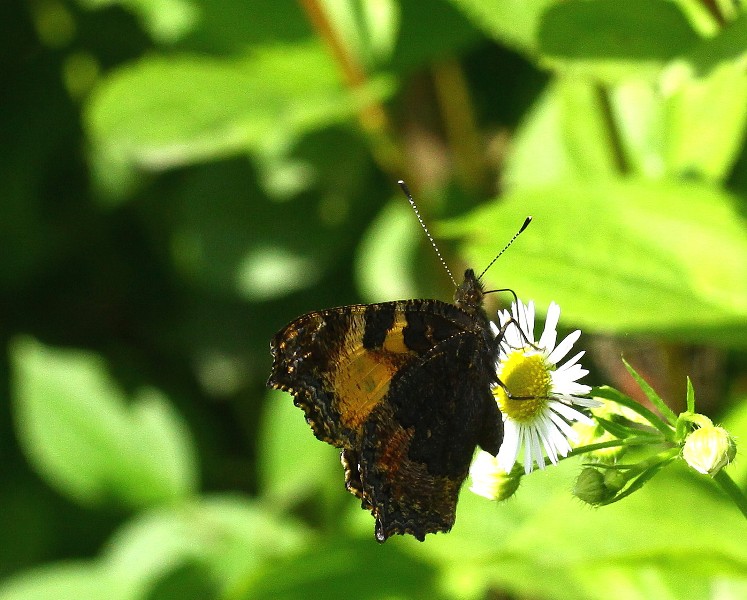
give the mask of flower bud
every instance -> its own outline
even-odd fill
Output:
[[[628,481],[628,475],[623,471],[616,469],[607,469],[604,474],[604,484],[606,489],[611,492],[616,493],[620,491],[625,486]]]
[[[583,469],[580,473],[574,486],[573,494],[585,503],[595,506],[599,505],[610,499],[615,495],[615,491],[609,489],[605,484],[605,475],[598,470],[589,467]]]
[[[524,472],[523,468],[513,469],[508,473],[498,466],[497,458],[486,452],[481,451],[474,461],[470,469],[472,484],[469,491],[492,500],[501,501],[511,497],[517,490]]]
[[[733,439],[724,428],[711,425],[706,425],[691,432],[687,437],[681,454],[689,466],[701,473],[714,476],[736,456],[736,445]]]

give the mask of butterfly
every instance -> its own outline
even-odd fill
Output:
[[[395,534],[410,534],[422,542],[428,533],[448,532],[454,524],[459,491],[466,477],[476,446],[496,456],[503,438],[503,420],[491,390],[498,383],[496,365],[500,340],[491,330],[483,305],[485,291],[480,278],[469,268],[455,291],[453,304],[429,298],[344,306],[311,312],[292,321],[274,336],[270,345],[273,363],[268,386],[291,393],[317,438],[340,449],[346,487],[375,518],[375,538],[382,543]],[[400,182],[429,238],[433,242],[405,185]],[[527,220],[512,242],[528,224]]]

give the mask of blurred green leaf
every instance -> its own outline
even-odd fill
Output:
[[[427,3],[415,2],[402,2],[398,0],[399,21],[395,46],[391,60],[387,67],[391,72],[407,74],[429,68],[436,61],[462,54],[480,42],[483,37],[464,14],[449,0],[431,0]]]
[[[737,441],[737,455],[734,461],[728,468],[728,473],[743,490],[747,490],[747,455],[745,452],[745,446],[747,443],[747,396],[743,395],[737,395],[733,400],[732,408],[725,416],[721,424]]]
[[[707,75],[696,76],[686,62],[679,61],[664,73],[662,80],[665,110],[661,125],[666,143],[663,154],[669,172],[700,176],[714,180],[721,180],[728,176],[742,149],[747,122],[747,72],[744,61],[723,62],[713,68]]]
[[[197,457],[188,427],[163,393],[153,387],[137,392],[130,409],[133,426],[139,434],[140,451],[150,456],[152,461],[157,462],[159,475],[165,489],[170,489],[176,496],[189,495],[195,492],[199,486]]]
[[[554,300],[561,305],[566,322],[603,332],[653,332],[692,341],[707,340],[720,345],[744,346],[747,335],[747,232],[732,198],[717,188],[706,186],[636,180],[612,180],[593,183],[565,183],[543,188],[518,189],[506,195],[502,203],[494,203],[439,228],[439,235],[464,238],[465,252],[471,264],[479,267],[488,263],[526,213],[534,215],[535,222],[498,266],[485,277],[498,287],[511,287],[524,299],[536,299],[542,307]]]
[[[268,399],[263,417],[260,438],[261,453],[258,462],[258,466],[262,488],[267,497],[288,506],[309,497],[326,496],[325,491],[344,499],[343,471],[340,462],[340,450],[316,439],[304,417],[303,411],[294,405],[292,396],[287,393],[273,390],[268,393]]]
[[[513,48],[532,54],[536,52],[538,41],[537,37],[541,17],[547,8],[560,0],[536,0],[529,2],[522,0],[451,0],[458,7],[480,27],[495,39]]]
[[[743,12],[731,22],[726,24],[715,36],[702,41],[689,52],[686,58],[695,69],[699,76],[706,74],[711,70],[726,63],[743,62],[747,52],[747,12]]]
[[[12,578],[0,585],[0,600],[76,600],[102,598],[110,600],[134,600],[138,597],[122,586],[104,569],[93,563],[68,563],[39,567]]]
[[[601,178],[628,172],[658,179],[667,175],[697,177],[717,181],[726,178],[739,155],[747,125],[747,74],[737,63],[725,64],[703,77],[696,77],[684,61],[678,61],[663,71],[660,83],[638,78],[629,78],[615,86],[603,87],[582,77],[564,76],[555,79],[535,104],[518,131],[506,166],[505,181],[509,186],[536,185],[576,177],[584,179]]]
[[[309,534],[296,523],[278,516],[267,507],[238,497],[214,496],[177,507],[163,507],[144,514],[124,526],[110,541],[101,559],[114,576],[127,582],[128,587],[139,595],[165,584],[164,580],[172,577],[183,568],[198,568],[203,581],[211,581],[221,593],[221,597],[233,597],[262,566],[278,557],[294,553],[305,547]]]
[[[323,279],[326,273],[343,259],[355,244],[371,212],[377,209],[375,190],[371,192],[372,202],[353,204],[355,191],[326,181],[335,176],[317,163],[312,174],[315,191],[297,195],[283,202],[273,202],[262,194],[257,180],[241,159],[200,166],[181,175],[173,191],[175,197],[167,203],[150,206],[145,216],[152,228],[152,236],[165,246],[176,272],[185,282],[210,294],[253,302],[272,300],[313,286]],[[330,152],[330,158],[336,158],[336,169],[363,169],[365,165],[361,150],[346,136],[326,135],[320,142],[349,145],[340,147],[340,154]],[[164,228],[161,219],[169,224]]]
[[[149,0],[77,0],[80,4],[89,9],[96,9],[107,6],[118,5],[131,12],[139,18],[143,26],[156,41],[163,43],[172,43],[182,38],[196,26],[200,16],[200,2],[196,0],[160,0],[156,2]]]
[[[378,64],[390,60],[399,33],[400,7],[396,0],[359,0],[355,2],[331,0],[324,0],[320,4],[337,30],[340,38],[344,40],[349,52],[371,71]]]
[[[301,42],[310,40],[313,36],[312,27],[300,3],[295,0],[253,0],[249,2],[242,0],[229,0],[211,1],[199,0],[199,21],[196,28],[179,46],[201,53],[224,55],[239,54],[258,45]]]
[[[199,563],[186,563],[175,568],[166,574],[143,596],[144,600],[219,600],[221,596],[207,569]]]
[[[372,223],[360,243],[357,254],[356,275],[362,295],[367,302],[379,302],[402,298],[411,298],[419,296],[412,272],[407,268],[413,264],[417,249],[422,241],[422,231],[412,210],[401,198],[387,204]]]
[[[307,600],[354,597],[361,600],[372,600],[382,598],[443,598],[437,587],[437,571],[426,561],[402,552],[396,543],[389,542],[383,552],[372,538],[365,541],[331,539],[285,561],[279,561],[262,572],[261,577],[257,577],[245,594],[237,597],[254,600],[264,599]]]
[[[108,375],[103,359],[90,352],[50,348],[30,338],[15,341],[11,351],[14,368],[14,414],[19,437],[29,460],[50,485],[81,504],[97,504],[114,499],[136,507],[183,498],[194,492],[196,485],[196,463],[187,428],[164,397],[153,391],[146,392],[130,408],[122,393]]]
[[[594,84],[581,78],[561,77],[550,84],[532,108],[517,132],[511,151],[507,159],[504,181],[509,187],[525,185],[539,186],[559,180],[577,177],[585,179],[607,177],[619,172],[602,101],[602,91]]]
[[[643,71],[654,71],[673,58],[690,50],[700,39],[676,4],[665,0],[629,0],[622,2],[615,0],[575,0],[553,4],[542,16],[538,36],[541,53],[556,67],[584,73],[601,80],[617,80],[631,73],[640,76]]]
[[[255,48],[247,58],[214,58],[187,56],[145,58],[109,75],[92,95],[85,114],[85,121],[93,147],[91,155],[100,185],[112,192],[125,191],[135,169],[156,171],[244,152],[254,153],[261,159],[265,154],[275,155],[304,133],[350,119],[364,105],[389,93],[391,87],[380,79],[364,90],[346,94],[336,68],[322,44],[305,44]]]

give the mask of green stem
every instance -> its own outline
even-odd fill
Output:
[[[636,436],[623,439],[619,439],[580,446],[572,450],[565,458],[568,458],[602,449],[624,446],[628,446],[647,445],[655,443],[660,443],[665,440],[657,436]]]
[[[614,166],[619,173],[624,176],[630,174],[631,168],[627,159],[621,134],[619,127],[616,121],[612,104],[608,89],[603,84],[597,84],[596,89],[597,97],[599,101],[601,115],[607,130],[609,144]]]
[[[741,489],[722,468],[713,478],[722,489],[734,502],[745,517],[747,518],[747,498]]]

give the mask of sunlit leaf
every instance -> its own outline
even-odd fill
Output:
[[[538,44],[538,32],[541,16],[548,6],[555,4],[559,0],[537,0],[530,2],[518,0],[451,0],[458,7],[480,27],[495,39],[507,45],[524,51],[531,54],[535,52]]]
[[[261,505],[239,497],[213,496],[177,507],[162,507],[144,514],[127,524],[114,535],[102,557],[102,561],[116,578],[128,582],[129,588],[141,594],[183,568],[199,567],[207,581],[211,581],[222,594],[242,589],[256,574],[258,569],[265,569],[267,564],[278,557],[297,552],[305,547],[308,532],[292,520],[279,516],[271,505]]]
[[[517,189],[504,198],[459,220],[446,224],[438,233],[452,237],[464,237],[466,254],[471,264],[487,264],[526,213],[534,215],[534,223],[486,277],[497,287],[513,287],[521,298],[538,300],[541,306],[556,300],[562,307],[564,321],[602,332],[655,332],[693,341],[707,337],[726,345],[744,346],[747,312],[747,233],[731,197],[714,187],[663,182],[609,180],[596,183],[567,183],[543,188]]]
[[[540,51],[558,68],[582,72],[600,80],[617,80],[629,74],[640,75],[643,70],[649,70],[653,73],[671,59],[691,49],[700,39],[676,4],[663,0],[628,0],[621,2],[614,0],[585,0],[556,3],[543,14],[539,31]]]
[[[166,399],[154,391],[147,392],[130,407],[121,391],[107,374],[105,365],[100,357],[90,352],[49,348],[27,337],[16,341],[12,349],[15,377],[13,394],[15,419],[20,440],[31,463],[50,485],[77,501],[86,504],[96,504],[116,500],[135,507],[174,500],[191,494],[196,486],[196,465],[188,431]]]
[[[619,167],[616,163],[615,150],[606,118],[601,90],[592,83],[582,78],[566,77],[558,79],[548,86],[526,117],[518,131],[507,162],[504,180],[508,186],[532,185],[537,186],[560,180],[577,177],[585,179],[607,177],[619,172]]]
[[[361,107],[389,92],[389,86],[380,80],[367,88],[348,93],[343,88],[337,68],[322,44],[257,48],[246,58],[224,58],[184,55],[145,58],[110,74],[93,94],[86,110],[86,126],[93,145],[93,154],[100,183],[105,188],[120,192],[126,188],[133,169],[156,171],[247,152],[261,156],[286,148],[301,134],[350,119]]]
[[[113,600],[137,600],[135,595],[98,564],[87,563],[82,562],[50,565],[29,570],[6,581],[0,587],[0,600],[40,600],[44,599],[65,600],[80,600],[86,598],[105,598]]]

